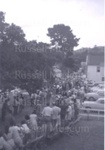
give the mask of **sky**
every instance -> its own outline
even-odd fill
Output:
[[[94,47],[95,45],[100,46],[104,46],[105,44],[105,30],[104,25],[105,27],[104,18],[104,0],[0,0],[0,11],[2,11],[6,13],[6,22],[15,24],[21,26],[24,31],[26,35],[26,39],[29,40],[35,40],[49,43],[50,41],[49,37],[47,37],[47,30],[49,27],[53,27],[53,25],[58,24],[64,24],[70,26],[73,31],[73,34],[78,38],[80,38],[79,45],[76,49],[78,49],[84,47]]]

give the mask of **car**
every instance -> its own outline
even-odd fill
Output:
[[[92,92],[96,92],[100,90],[100,87],[96,86],[94,86],[90,88],[91,93]]]
[[[86,100],[91,101],[96,101],[99,97],[98,93],[94,92],[89,92],[91,93],[86,93],[85,96]]]
[[[86,100],[91,101],[95,101],[99,98],[103,98],[104,97],[105,89],[102,89],[98,88],[100,89],[97,88],[96,92],[95,90],[89,93],[87,93],[85,94]]]
[[[101,89],[97,91],[97,95],[98,94],[100,98],[104,97],[105,89]]]
[[[105,99],[103,98],[99,98],[98,100],[94,101],[86,101],[82,103],[82,107],[85,108],[95,109],[99,109],[104,110],[104,103]]]
[[[105,85],[104,87],[104,83],[100,83],[98,86],[102,89],[104,89]]]

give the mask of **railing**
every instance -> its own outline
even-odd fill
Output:
[[[46,133],[46,128],[45,126],[47,125],[43,125],[41,128],[40,126],[35,137],[32,137],[34,138],[30,140],[27,144],[22,147],[22,150],[39,150],[46,149],[47,144],[51,144],[49,143],[54,139],[56,140],[57,139],[63,135],[67,134],[65,131],[66,128],[64,126],[64,130],[61,131],[62,128],[63,130],[63,127],[59,128],[58,126],[55,130],[52,126],[51,129],[52,127],[51,136],[50,134],[47,138]],[[75,124],[80,120],[81,116],[78,116],[78,118],[70,123],[69,125],[71,126]]]
[[[23,146],[22,150],[31,150],[29,149],[34,150],[38,150],[43,149],[45,148],[46,150],[46,131],[45,126],[41,126],[41,128],[40,126],[35,137],[31,140],[25,145]],[[80,113],[78,119],[73,121],[73,122],[70,123],[70,126],[76,124],[74,123],[81,119],[83,115],[84,117],[84,114],[87,118],[88,120],[92,115],[92,112],[98,112],[94,115],[93,113],[93,116],[99,117],[98,118],[99,121],[100,117],[104,117],[105,116],[100,114],[100,113],[104,113],[104,110],[96,109],[84,108],[80,108]],[[63,132],[57,132],[58,136],[59,135],[59,133],[61,138],[62,133]],[[86,115],[82,112],[85,111],[86,113]],[[66,134],[65,131],[63,134]],[[47,139],[48,141],[50,140],[48,139]]]
[[[82,113],[81,112],[81,111],[85,111],[87,114],[87,119],[91,118],[90,117],[90,116],[97,117],[98,117],[98,121],[100,118],[100,117],[104,117],[104,114],[105,110],[103,109],[98,109],[84,108],[80,108],[80,115],[82,116],[86,116]],[[97,114],[93,114],[90,112],[97,112]],[[103,115],[99,114],[102,113],[103,113]]]
[[[37,150],[42,149],[45,145],[44,146],[45,136],[43,135],[41,136],[40,136],[32,140],[24,146],[23,145],[22,150]]]
[[[22,150],[28,150],[33,149],[31,150],[39,149],[37,150],[42,149],[45,147],[46,150],[46,131],[45,126],[42,127],[41,126],[37,132],[37,133],[36,137],[31,140],[25,145],[24,145]],[[87,118],[88,121],[91,116],[95,116],[99,118],[98,119],[99,121],[100,117],[104,117],[105,116],[100,114],[100,113],[104,113],[104,110],[96,109],[84,108],[80,108],[80,112],[79,117],[78,119],[70,123],[70,126],[75,124],[75,122],[79,121],[77,120],[83,117],[81,116],[86,116]],[[98,112],[96,114],[92,114],[92,112]],[[86,114],[82,112],[85,111],[86,113]],[[60,134],[60,138],[61,136],[63,134]],[[58,134],[61,132],[56,133]],[[65,132],[64,134],[66,134]]]

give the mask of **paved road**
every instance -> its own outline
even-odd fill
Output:
[[[58,140],[47,148],[45,149],[48,150],[104,150],[104,122],[102,118],[98,121],[97,118],[93,118],[95,119],[91,119],[87,121],[88,120],[80,120],[80,122],[76,124],[76,126],[71,128],[70,131],[72,131],[72,133],[69,137],[68,134]]]

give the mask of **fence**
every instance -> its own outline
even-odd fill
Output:
[[[44,148],[48,142],[49,139],[50,141],[50,138],[54,137],[55,134],[58,135],[60,134],[58,127],[57,130],[51,126],[50,129],[50,134],[48,137],[47,131],[47,127],[49,127],[45,124],[44,124],[40,126],[39,126],[36,134],[31,133],[35,136],[32,136],[32,137],[27,144],[22,147],[22,150],[40,150]]]
[[[26,144],[23,148],[23,150],[40,150],[45,148],[46,150],[46,142],[49,142],[50,138],[55,138],[55,140],[57,136],[60,137],[62,137],[60,136],[67,133],[63,132],[63,133],[58,131],[56,135],[54,132],[53,136],[52,136],[47,139],[46,136],[46,129],[45,124],[44,126],[40,126],[37,133],[35,137]],[[87,121],[91,116],[95,116],[98,117],[98,120],[101,119],[99,118],[104,116],[100,114],[105,112],[103,111],[105,110],[96,109],[84,108],[80,108],[80,114],[78,119],[73,121],[70,125],[74,125],[75,123],[76,122],[81,118],[84,116],[87,117]],[[92,115],[92,112],[97,112],[97,113]],[[85,110],[86,114],[82,112],[84,112]],[[49,141],[46,141],[47,140]]]
[[[98,117],[98,121],[100,118],[100,117],[104,117],[105,116],[100,114],[105,112],[104,108],[102,111],[102,109],[98,109],[84,108],[80,108],[80,112],[81,116],[86,116],[87,114],[87,119],[89,119],[91,117]],[[92,114],[92,112],[97,112],[97,114]],[[81,113],[82,112],[86,112],[86,115]]]

